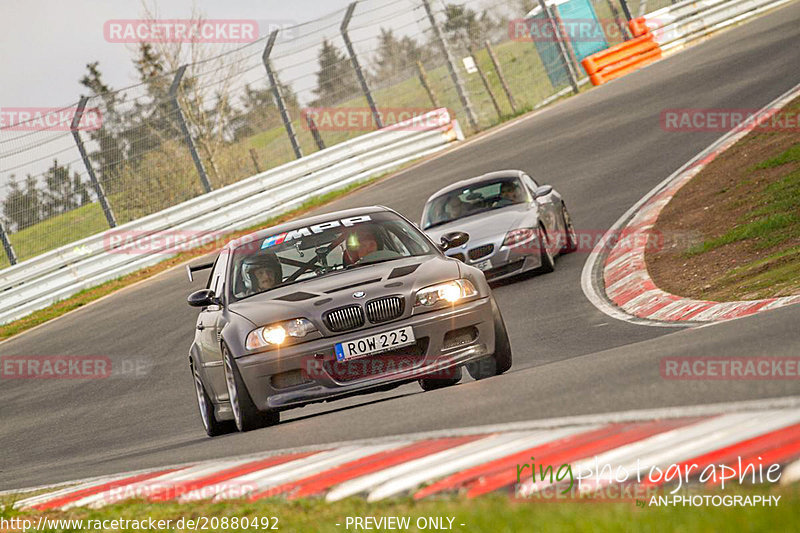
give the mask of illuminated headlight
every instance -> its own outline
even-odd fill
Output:
[[[291,320],[262,327],[250,332],[247,337],[246,342],[246,349],[251,350],[271,346],[279,346],[285,343],[288,338],[301,338],[317,330],[312,323],[306,319],[300,318]]]
[[[460,279],[424,288],[417,292],[415,305],[429,307],[443,301],[453,304],[461,300],[477,295],[477,291],[472,283],[466,279]]]

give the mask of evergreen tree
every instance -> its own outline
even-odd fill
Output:
[[[106,186],[115,181],[126,158],[125,142],[124,135],[127,119],[120,114],[119,107],[122,97],[104,82],[99,67],[99,62],[95,61],[86,65],[87,73],[80,81],[83,86],[90,90],[92,95],[96,97],[91,99],[88,105],[99,107],[102,115],[101,129],[88,131],[88,135],[98,148],[89,155],[98,171],[100,181]]]
[[[319,106],[331,105],[351,97],[359,93],[359,85],[350,61],[348,57],[327,40],[323,40],[318,56],[317,86],[313,91],[316,97],[312,105]]]
[[[159,146],[162,139],[168,139],[175,138],[181,135],[180,127],[176,121],[175,111],[168,92],[173,79],[167,74],[164,60],[151,44],[142,41],[139,45],[134,63],[140,80],[146,88],[147,97],[135,101],[130,114],[132,118],[129,134],[131,145],[130,158],[137,162],[143,154]],[[193,81],[189,78],[183,78],[184,88]]]
[[[80,206],[87,193],[80,189],[85,189],[77,172],[71,179],[69,168],[61,165],[54,159],[53,164],[44,175],[44,181],[45,189],[42,193],[42,219],[46,219],[56,215],[70,211]]]
[[[417,61],[425,61],[427,57],[426,51],[411,37],[405,36],[401,39],[396,38],[391,29],[381,28],[380,32],[374,76],[379,83],[385,83],[395,81],[400,78],[408,77],[415,70]]]
[[[30,175],[27,176],[24,190],[16,181],[14,175],[11,175],[8,185],[9,190],[3,202],[3,214],[5,219],[13,226],[16,231],[22,230],[38,222],[42,216],[41,193],[37,190],[35,179]]]
[[[484,40],[488,37],[490,32],[497,27],[497,23],[491,19],[490,15],[484,10],[479,18],[477,12],[465,6],[457,4],[447,4],[445,7],[445,14],[446,18],[443,28],[445,32],[452,41],[465,48],[469,45],[476,47],[480,47]]]

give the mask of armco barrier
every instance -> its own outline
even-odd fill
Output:
[[[701,1],[686,1],[677,3],[630,21],[629,26],[633,35],[640,36],[650,32],[663,51],[667,51],[681,46],[686,43],[765,11],[787,3],[792,0],[703,0]]]
[[[650,32],[596,53],[583,59],[582,64],[594,85],[599,85],[616,78],[620,77],[660,58],[661,50]]]
[[[30,259],[0,271],[0,324],[12,321],[83,290],[166,259],[175,253],[147,245],[148,254],[114,253],[109,236],[127,233],[144,242],[154,233],[164,231],[190,231],[196,236],[245,228],[298,207],[311,198],[339,189],[392,169],[404,163],[446,148],[451,141],[464,139],[459,126],[446,109],[438,109],[429,113],[415,123],[402,123],[360,136],[145,217]]]

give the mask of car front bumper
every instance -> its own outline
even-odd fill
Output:
[[[487,297],[459,305],[410,316],[368,328],[288,346],[283,348],[237,358],[237,364],[251,398],[259,410],[284,409],[336,398],[425,377],[445,378],[454,376],[458,367],[494,352],[494,327],[491,300]],[[406,326],[413,327],[416,344],[386,352],[337,363],[333,345]]]
[[[482,247],[486,244],[495,244],[494,251],[490,254],[474,260],[468,258],[466,251],[459,254],[465,256],[465,264],[481,269],[486,277],[487,281],[495,281],[523,273],[541,267],[541,256],[535,240],[524,245],[515,247],[508,247],[500,246],[502,239],[494,243],[488,242],[482,242],[470,247],[470,249]]]

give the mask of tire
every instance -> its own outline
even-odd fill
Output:
[[[218,421],[214,413],[214,407],[206,391],[202,381],[193,363],[190,366],[192,373],[201,418],[205,431],[209,437],[213,437],[238,431],[234,421]]]
[[[422,389],[426,391],[430,391],[456,385],[462,378],[462,370],[460,366],[453,369],[447,369],[448,373],[451,370],[457,374],[452,378],[422,378],[418,380],[418,382]]]
[[[512,351],[505,324],[499,309],[493,297],[491,301],[494,319],[495,343],[495,351],[492,355],[466,365],[470,375],[475,381],[502,374],[509,370],[512,365]]]
[[[551,244],[547,238],[547,235],[541,226],[538,228],[538,236],[537,236],[539,243],[541,266],[536,271],[539,273],[550,273],[554,271],[555,267],[554,257],[550,249]]]
[[[245,386],[237,366],[227,346],[223,343],[222,351],[226,384],[236,427],[240,432],[244,432],[277,424],[281,418],[278,411],[260,411],[255,405]]]
[[[564,245],[561,250],[561,253],[571,253],[577,250],[578,244],[577,236],[568,211],[565,205],[562,202],[562,216],[566,233]]]

